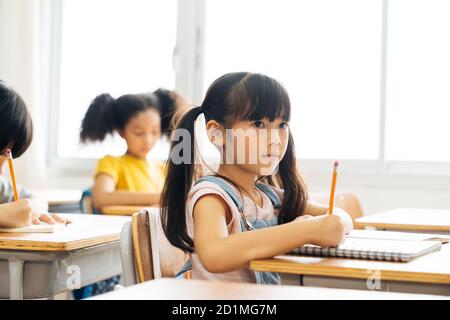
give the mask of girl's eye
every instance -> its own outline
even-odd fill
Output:
[[[252,124],[257,128],[264,128],[264,122],[262,121],[256,121]]]
[[[137,136],[140,136],[144,134],[141,132],[135,132],[133,133]]]
[[[284,129],[288,127],[288,124],[285,122],[282,123],[278,126],[282,129]]]

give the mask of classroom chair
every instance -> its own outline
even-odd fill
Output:
[[[355,194],[349,193],[335,194],[335,200],[334,205],[344,210],[349,213],[354,221],[358,218],[364,216],[361,204],[358,198]],[[330,204],[329,203],[329,193],[311,193],[309,196],[311,201],[326,205]]]
[[[86,189],[82,192],[82,195],[80,201],[80,208],[81,212],[88,214],[102,214],[94,207],[93,203],[92,194],[92,189],[91,187]]]
[[[122,229],[120,243],[123,283],[125,287],[146,281],[163,277],[175,277],[175,274],[182,268],[187,258],[185,253],[181,250],[171,245],[165,235],[162,228],[159,208],[151,208],[135,213],[132,217],[132,221],[125,224]]]

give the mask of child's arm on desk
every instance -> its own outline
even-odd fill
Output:
[[[194,209],[194,236],[195,250],[207,271],[214,273],[227,272],[246,267],[251,260],[271,257],[288,252],[304,244],[311,243],[323,246],[337,246],[342,242],[344,234],[344,226],[338,217],[334,215],[328,215],[295,220],[281,225],[245,232],[229,234],[227,218],[231,215],[229,207],[218,195],[205,195],[196,202]]]
[[[0,227],[13,228],[22,227],[32,224],[39,224],[39,220],[50,224],[54,224],[55,222],[66,223],[66,224],[71,222],[66,219],[56,216],[58,215],[43,214],[39,214],[34,211],[32,204],[30,200],[25,198],[17,201],[1,204],[0,205]]]
[[[93,202],[95,207],[98,208],[109,205],[138,205],[151,206],[159,203],[160,193],[134,192],[122,191],[116,190],[114,178],[106,174],[97,174],[93,188]]]
[[[53,224],[57,222],[60,223],[66,223],[64,224],[70,223],[70,220],[61,217],[55,214],[49,214],[48,212],[49,206],[47,201],[44,197],[37,196],[31,191],[27,188],[23,186],[18,186],[20,197],[22,199],[28,199],[30,207],[31,207],[32,213],[31,223],[35,224],[39,224],[41,221],[49,224]]]
[[[27,199],[20,199],[19,201],[0,204],[0,227],[11,228],[22,227],[27,225],[31,223],[33,215],[31,206],[31,202]]]
[[[317,203],[310,201],[308,201],[307,205],[304,212],[299,218],[303,216],[318,216],[327,214],[328,206]],[[342,209],[338,208],[339,207],[334,207],[333,212],[333,214],[339,216],[343,222],[345,227],[345,232],[346,234],[353,230],[353,221],[351,215]]]

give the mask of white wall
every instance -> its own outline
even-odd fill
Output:
[[[19,92],[29,107],[34,123],[34,140],[31,146],[23,156],[15,161],[16,174],[19,181],[29,184],[41,184],[45,182],[46,168],[45,163],[46,143],[46,122],[47,116],[41,103],[43,91],[40,68],[41,64],[40,48],[39,44],[41,40],[39,14],[41,2],[38,0],[34,1],[22,0],[0,0],[0,78]]]
[[[15,162],[19,182],[35,188],[53,187],[84,189],[92,183],[91,173],[84,171],[60,171],[47,167],[47,136],[48,112],[44,102],[45,89],[42,85],[44,79],[42,73],[43,60],[40,45],[44,40],[41,35],[42,21],[40,21],[41,0],[0,0],[0,79],[4,80],[21,94],[27,103],[33,116],[35,131],[35,136],[32,145],[25,155]],[[391,208],[400,207],[450,208],[450,176],[392,175],[381,176],[373,173],[361,174],[353,174],[342,172],[339,177],[337,192],[352,192],[359,196],[366,214],[370,214]],[[311,192],[329,192],[330,174],[307,171],[303,173]]]

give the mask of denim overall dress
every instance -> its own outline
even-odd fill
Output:
[[[246,232],[250,231],[247,222],[242,218],[244,206],[242,202],[234,190],[230,186],[230,185],[221,178],[216,176],[205,176],[196,181],[195,185],[201,182],[207,181],[218,185],[228,194],[241,214],[240,221],[241,231]],[[280,284],[280,278],[279,273],[254,271],[256,282],[260,284]],[[256,187],[261,191],[268,196],[274,208],[278,210],[281,206],[281,201],[278,195],[271,187],[266,184],[260,183],[256,183]],[[268,221],[259,219],[252,221],[251,225],[252,229],[260,229],[277,225],[278,221],[276,215]],[[175,278],[182,279],[184,274],[192,269],[192,261],[189,259],[178,273]]]

